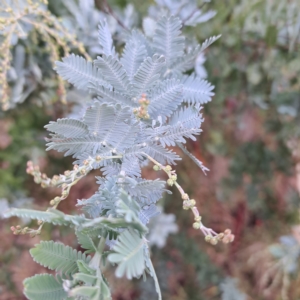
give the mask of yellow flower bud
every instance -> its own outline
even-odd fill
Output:
[[[167,183],[169,186],[173,186],[174,183],[172,179],[168,179],[167,182]]]
[[[200,223],[199,222],[195,222],[194,224],[193,222],[193,228],[195,229],[199,229],[200,227]]]
[[[196,218],[195,216],[195,221],[198,222],[202,221],[201,220],[201,216],[197,216]]]
[[[183,201],[184,200],[188,200],[189,196],[188,198],[188,194],[184,193],[182,196]]]
[[[205,240],[206,242],[210,242],[212,238],[212,236],[211,235],[207,235],[206,237],[205,235]]]

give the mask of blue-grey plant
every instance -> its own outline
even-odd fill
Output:
[[[51,13],[47,8],[48,0],[2,0],[0,7],[0,110],[6,110],[11,109],[26,99],[36,90],[38,86],[44,86],[46,81],[48,86],[54,86],[55,91],[61,100],[65,100],[65,87],[62,80],[58,78],[57,82],[53,83],[53,79],[49,74],[49,68],[45,67],[45,56],[42,58],[31,50],[32,45],[39,39],[43,41],[47,46],[45,51],[48,55],[46,61],[51,64],[60,58],[61,50],[66,55],[70,52],[70,48],[76,49],[87,58],[89,58],[82,43],[77,41],[71,33],[63,25],[56,16]],[[46,98],[54,98],[52,94]]]
[[[86,110],[82,118],[65,118],[49,123],[46,127],[50,134],[47,151],[53,149],[71,156],[75,159],[74,169],[50,179],[29,161],[27,170],[42,187],[57,186],[62,188],[62,193],[50,201],[50,207],[45,211],[25,209],[10,209],[4,216],[27,217],[38,221],[39,229],[12,227],[14,234],[29,234],[34,236],[40,233],[44,223],[73,226],[79,243],[85,252],[79,252],[68,246],[51,241],[43,241],[29,252],[37,263],[57,272],[57,277],[49,274],[37,275],[24,281],[26,296],[30,299],[111,299],[110,289],[103,273],[103,266],[109,262],[116,266],[116,276],[130,279],[148,274],[154,278],[158,298],[162,299],[159,284],[150,257],[148,242],[146,236],[148,229],[146,225],[152,217],[160,213],[156,204],[166,190],[165,185],[174,186],[179,190],[183,203],[183,209],[192,211],[194,218],[193,228],[202,230],[206,241],[214,245],[221,241],[225,243],[231,242],[234,237],[229,229],[219,234],[203,225],[195,200],[191,199],[178,183],[176,172],[172,168],[180,158],[170,147],[177,146],[195,162],[204,172],[208,170],[183,145],[189,138],[194,140],[201,131],[200,127],[203,120],[200,110],[202,105],[210,101],[213,95],[213,85],[191,73],[197,56],[217,38],[212,37],[194,49],[186,51],[185,38],[181,33],[182,24],[179,18],[167,15],[158,20],[153,38],[149,39],[139,31],[133,30],[127,41],[121,56],[117,53],[106,21],[101,21],[99,27],[100,55],[92,62],[76,55],[71,55],[56,63],[56,72],[79,89],[90,92],[94,100]],[[99,190],[89,199],[78,200],[77,206],[81,208],[83,214],[71,215],[63,213],[57,209],[59,203],[68,197],[71,187],[93,169],[101,169],[103,176],[98,178]],[[141,168],[152,163],[154,170],[166,173],[168,178],[167,182],[160,180],[150,180],[142,178]]]

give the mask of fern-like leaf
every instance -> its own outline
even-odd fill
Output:
[[[26,297],[30,300],[62,300],[67,299],[67,294],[62,285],[62,281],[59,277],[55,278],[53,275],[47,274],[42,274],[40,275],[36,275],[32,277],[28,278],[24,280],[24,293]]]
[[[48,146],[46,150],[48,151],[52,149],[56,150],[59,152],[65,152],[64,156],[73,155],[76,157],[82,153],[93,154],[93,155],[102,147],[101,142],[101,140],[97,137],[91,136],[93,137],[87,136],[86,137],[76,138],[63,138],[57,137],[59,138],[53,137],[51,140],[47,145]]]
[[[45,127],[47,130],[68,138],[73,138],[82,136],[88,134],[88,129],[87,125],[82,122],[78,120],[73,119],[69,119],[63,118],[65,119],[59,119],[55,122],[52,121],[47,125]]]
[[[35,220],[40,220],[44,222],[51,223],[55,225],[79,225],[87,220],[83,217],[79,216],[74,216],[65,214],[57,210],[53,209],[49,211],[41,211],[29,209],[25,209],[13,208],[5,212],[3,215],[6,218],[12,217],[14,216],[22,218],[29,218]]]
[[[149,220],[154,217],[160,214],[160,212],[157,207],[156,205],[152,204],[148,206],[144,206],[142,210],[140,211],[139,216],[140,221],[144,224],[150,223],[149,222]]]
[[[200,47],[198,44],[198,46],[190,50],[190,51],[186,53],[175,62],[174,63],[170,68],[170,74],[172,74],[174,76],[180,76],[181,74],[194,68],[195,62],[197,57],[200,52]]]
[[[150,116],[154,119],[160,116],[165,117],[169,117],[182,101],[182,94],[183,86],[179,80],[173,79],[169,79],[171,80],[166,80],[160,83],[155,89],[148,97],[150,102],[148,109]]]
[[[96,86],[98,87],[93,86],[92,88],[93,92],[95,92],[98,97],[97,96],[97,101],[99,101],[102,105],[102,103],[115,106],[116,105],[120,105],[123,107],[134,107],[137,105],[130,98],[126,96],[115,91],[111,91],[111,90],[102,86]]]
[[[148,57],[144,61],[139,68],[134,76],[133,83],[132,91],[137,98],[141,93],[144,93],[155,84],[160,77],[160,73],[161,73],[165,65],[165,57],[161,56],[155,54],[152,58]]]
[[[143,179],[138,182],[133,183],[129,185],[125,188],[128,193],[132,196],[136,197],[139,199],[139,203],[143,205],[146,204],[151,204],[156,203],[160,198],[161,200],[163,192],[167,191],[165,188],[165,181],[157,180],[147,180]]]
[[[222,36],[220,35],[216,36],[213,36],[205,40],[201,45],[199,52],[203,52],[206,49],[217,40]]]
[[[113,56],[115,55],[115,49],[114,49],[112,37],[110,32],[109,27],[105,19],[102,22],[101,20],[98,27],[99,31],[99,43],[102,51],[101,54],[108,56],[110,55]]]
[[[60,76],[64,79],[69,81],[72,84],[79,89],[86,90],[88,89],[89,83],[99,84],[104,86],[109,87],[109,84],[103,80],[103,77],[101,76],[101,72],[94,67],[92,62],[88,62],[82,57],[72,54],[70,56],[63,58],[63,62],[57,61],[55,69]]]
[[[132,35],[128,42],[126,43],[121,60],[121,62],[125,69],[128,75],[130,82],[133,78],[133,77],[140,66],[144,60],[145,57],[147,57],[147,51],[145,45],[141,43],[141,42],[137,35]]]
[[[193,140],[197,139],[193,136],[200,133],[201,131],[200,127],[203,120],[197,109],[194,107],[186,107],[188,108],[183,108],[174,113],[171,117],[169,121],[169,126],[163,126],[156,128],[152,129],[153,132],[151,137],[155,137],[153,135],[154,133],[156,139],[159,139],[159,142],[164,146],[162,147],[169,146],[175,146],[176,142],[180,142],[185,143],[185,138],[189,138]]]
[[[30,253],[34,261],[45,267],[49,268],[51,270],[59,271],[66,274],[70,275],[76,273],[78,270],[77,264],[77,260],[82,260],[87,263],[90,261],[91,257],[84,254],[83,253],[65,245],[51,241],[41,241],[40,244],[35,245],[35,248],[30,249]]]
[[[185,101],[191,104],[203,104],[209,102],[214,94],[212,91],[215,88],[210,83],[193,75],[189,75],[191,76],[184,76],[182,80],[183,88],[183,96]]]
[[[92,105],[92,106],[87,109],[84,117],[84,121],[87,125],[92,134],[98,136],[102,136],[110,129],[111,121],[114,117],[115,113],[114,107],[110,106],[96,102]]]
[[[105,80],[111,84],[115,90],[122,93],[126,93],[127,89],[128,89],[129,81],[126,71],[116,57],[103,55],[102,57],[98,56],[96,61],[95,59],[94,63],[96,67],[97,66],[101,72],[101,73]]]
[[[92,253],[96,252],[96,247],[94,243],[93,238],[86,232],[78,231],[77,229],[76,234],[77,238],[79,243],[83,249],[86,249],[85,253]]]
[[[155,159],[162,164],[176,164],[175,161],[177,160],[181,160],[181,158],[175,153],[162,147],[161,145],[152,144],[147,147],[142,150],[151,157]]]
[[[185,38],[179,35],[182,33],[180,29],[182,26],[180,19],[176,17],[172,16],[168,17],[164,15],[157,23],[155,33],[153,39],[153,46],[155,53],[157,53],[164,56],[166,60],[166,65],[168,69],[178,58],[183,56],[184,52],[185,42],[184,44]]]
[[[115,253],[109,254],[108,259],[110,262],[119,264],[116,270],[116,276],[121,277],[125,275],[128,279],[132,279],[134,277],[139,277],[143,273],[145,268],[144,255],[144,251],[145,241],[139,235],[136,231],[130,229],[121,233],[116,244],[113,248]]]

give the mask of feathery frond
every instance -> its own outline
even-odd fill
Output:
[[[105,19],[104,21],[100,21],[98,28],[99,45],[100,45],[102,51],[101,54],[108,56],[110,55],[113,56],[115,55],[115,49],[113,45],[113,42],[112,37],[110,32],[109,27]]]
[[[139,218],[143,224],[148,224],[151,218],[152,218],[160,214],[160,212],[157,207],[156,205],[152,204],[150,205],[142,207],[144,208],[140,211],[139,216]]]
[[[97,96],[98,96],[96,100],[102,103],[110,105],[120,105],[123,107],[132,107],[136,106],[136,102],[135,104],[130,98],[123,94],[121,94],[115,91],[113,91],[105,87],[99,85],[96,87],[94,86],[91,88],[93,92],[95,92]]]
[[[76,87],[83,90],[88,90],[89,85],[90,83],[102,85],[107,87],[111,87],[108,83],[104,81],[103,77],[101,76],[101,72],[94,67],[92,62],[87,61],[82,57],[72,54],[70,56],[63,58],[63,62],[57,61],[55,69],[57,72],[63,79],[67,80]]]
[[[121,62],[125,69],[128,75],[130,81],[132,80],[136,72],[144,60],[145,57],[147,57],[147,51],[145,45],[140,42],[140,39],[138,39],[137,35],[132,35],[131,37],[126,44],[121,58]]]
[[[206,49],[217,40],[222,36],[220,35],[216,36],[213,36],[205,40],[201,45],[199,52],[203,52]]]
[[[87,125],[80,121],[75,119],[71,119],[63,118],[64,119],[59,119],[55,122],[52,121],[47,125],[45,127],[47,130],[65,137],[68,138],[72,138],[79,137],[83,135],[87,135],[88,133],[88,129]]]
[[[122,93],[126,93],[127,89],[128,89],[129,81],[126,71],[116,57],[103,55],[102,57],[98,56],[96,61],[95,59],[94,63],[95,65],[100,70],[103,77],[107,82],[109,82],[114,89],[115,90]]]
[[[196,59],[200,52],[200,47],[198,44],[198,46],[192,49],[188,52],[186,53],[175,62],[174,63],[170,68],[170,73],[172,76],[181,77],[181,73],[182,74],[194,68],[195,63]]]
[[[145,268],[144,255],[144,249],[145,241],[140,237],[136,231],[130,229],[121,233],[116,244],[113,248],[115,253],[109,254],[108,259],[111,263],[115,263],[119,265],[116,270],[116,276],[121,277],[125,275],[128,279],[132,279],[134,277],[139,277],[143,272]]]
[[[137,96],[141,95],[140,94],[145,92],[153,86],[161,76],[160,74],[163,69],[165,65],[165,58],[156,54],[151,58],[151,57],[146,58],[141,65],[134,76],[133,82],[132,91]]]
[[[184,98],[185,101],[191,104],[204,104],[210,101],[212,97],[215,94],[211,91],[215,88],[207,81],[199,78],[192,74],[192,75],[188,76],[184,76],[182,79]]]
[[[82,248],[86,250],[85,252],[86,254],[96,252],[96,247],[94,243],[93,238],[88,232],[76,230],[76,234],[78,242]]]
[[[156,27],[155,33],[153,39],[153,46],[155,53],[159,54],[164,56],[166,60],[166,67],[169,68],[178,58],[183,57],[185,44],[184,45],[185,38],[181,35],[181,31],[180,29],[182,26],[180,19],[176,17],[172,16],[169,17],[165,16],[158,21]]]
[[[160,116],[165,117],[169,117],[182,101],[182,96],[183,86],[178,79],[169,79],[162,82],[156,86],[155,90],[150,93],[149,98],[150,103],[148,109],[150,116],[154,119]]]
[[[87,125],[90,131],[96,136],[100,137],[102,136],[110,129],[111,121],[114,117],[115,113],[113,106],[109,106],[105,104],[101,104],[97,102],[93,102],[95,103],[90,107],[88,107],[84,116],[84,121]]]
[[[78,270],[77,264],[77,260],[82,260],[87,263],[90,261],[91,257],[86,255],[81,252],[74,249],[68,246],[66,246],[60,243],[56,243],[52,241],[41,241],[40,244],[35,245],[35,248],[30,249],[30,253],[34,261],[45,267],[50,268],[48,269],[58,271],[70,275],[77,272]]]
[[[143,152],[144,152],[155,159],[159,162],[164,165],[167,164],[176,164],[175,161],[177,160],[181,160],[181,158],[176,154],[170,150],[168,150],[164,148],[160,145],[152,144],[148,145],[144,150],[143,148]]]
[[[28,278],[24,280],[24,293],[29,300],[52,300],[65,299],[67,298],[67,294],[62,285],[62,281],[60,277],[55,278],[53,275],[47,274],[36,275]]]

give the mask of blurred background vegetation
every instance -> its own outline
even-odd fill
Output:
[[[0,115],[0,214],[8,207],[45,207],[57,190],[40,188],[25,172],[27,160],[34,160],[47,175],[59,174],[71,168],[72,161],[53,151],[45,152],[45,125],[51,120],[69,115],[78,116],[89,100],[89,96],[73,89],[56,76],[52,63],[71,52],[93,58],[97,55],[97,24],[101,18],[107,18],[117,45],[121,49],[128,30],[134,27],[144,28],[151,35],[151,20],[159,15],[155,12],[177,7],[186,12],[180,3],[193,4],[189,12],[180,16],[186,24],[184,30],[190,38],[190,43],[201,42],[213,35],[222,34],[221,38],[206,50],[205,54],[198,57],[195,63],[196,72],[214,84],[216,94],[212,102],[206,105],[203,112],[205,119],[203,131],[197,142],[189,142],[186,147],[210,169],[206,177],[187,157],[177,165],[177,173],[184,189],[195,198],[207,225],[221,231],[230,227],[236,237],[233,244],[214,247],[205,243],[201,233],[190,228],[193,220],[182,210],[180,196],[175,192],[161,200],[164,212],[152,227],[154,234],[148,237],[153,245],[152,254],[165,299],[176,300],[244,300],[248,299],[285,300],[300,299],[300,272],[299,267],[300,245],[299,197],[300,189],[300,0],[225,0],[221,1],[137,0],[81,0],[49,0],[48,4],[26,0],[0,0],[0,100],[2,107]],[[26,236],[13,236],[8,228],[17,221],[0,219],[1,240],[0,247],[0,300],[25,299],[22,295],[22,279],[45,270],[33,262],[27,250],[40,240],[53,239],[78,248],[73,232],[67,228],[46,227],[41,237],[30,239]],[[155,299],[152,283],[114,279],[111,286],[115,300]],[[62,205],[62,210],[69,213],[75,210],[76,199],[89,198],[97,188],[93,173],[73,187],[69,198]],[[150,168],[146,168],[143,175],[151,179],[155,176]],[[108,277],[113,276],[108,269]],[[194,24],[188,24],[194,18]]]

